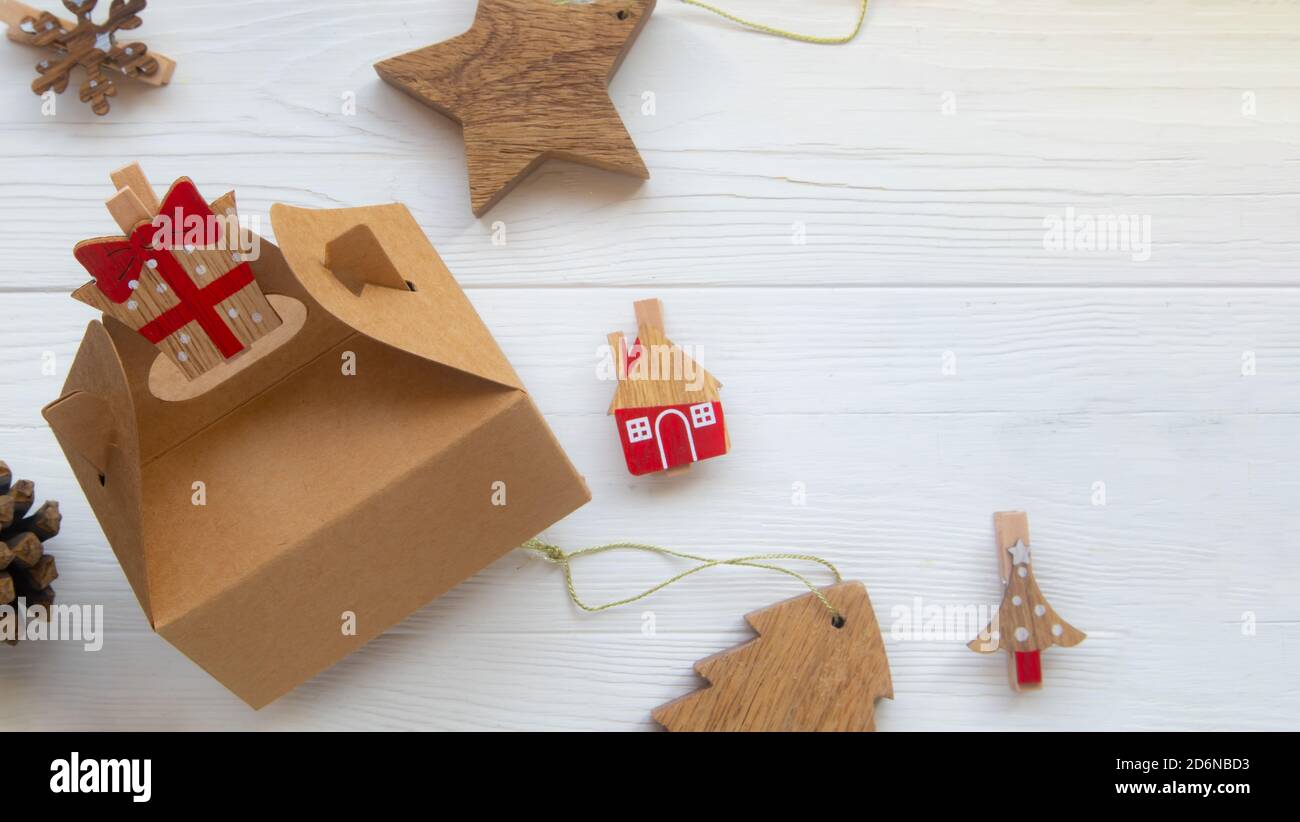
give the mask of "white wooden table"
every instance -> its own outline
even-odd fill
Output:
[[[207,193],[237,189],[243,212],[264,215],[273,202],[329,208],[400,200],[409,206],[503,345],[595,496],[546,535],[567,547],[631,538],[720,556],[798,548],[822,555],[867,584],[886,635],[897,698],[878,709],[880,730],[1012,728],[1300,728],[1300,270],[1300,6],[1295,2],[875,0],[862,36],[847,47],[816,47],[748,33],[673,0],[663,0],[612,84],[612,94],[653,175],[645,184],[578,166],[549,163],[482,220],[471,217],[459,128],[378,81],[374,60],[458,34],[473,19],[474,0],[153,2],[138,36],[180,63],[170,88],[124,87],[108,117],[96,118],[68,91],[48,118],[28,88],[37,52],[0,44],[0,456],[64,506],[64,533],[55,541],[61,601],[105,604],[108,638],[98,654],[67,642],[0,648],[0,729],[648,729],[650,708],[697,686],[692,661],[748,639],[743,613],[801,592],[789,579],[737,568],[707,572],[642,604],[592,617],[570,606],[557,569],[516,551],[271,707],[254,713],[150,630],[38,409],[57,395],[91,312],[66,295],[87,278],[70,254],[76,240],[115,231],[102,205],[111,169],[137,158],[158,183],[189,174]],[[606,410],[612,388],[595,377],[597,350],[611,328],[631,329],[632,300],[662,296],[671,337],[700,347],[722,382],[735,453],[671,480],[628,476]],[[894,634],[902,609],[997,602],[992,512],[1016,507],[1030,511],[1039,579],[1056,609],[1090,636],[1081,646],[1046,653],[1044,692],[1012,695],[1002,659],[971,654],[959,638],[924,640]],[[1045,219],[1068,213],[1150,218],[1151,252],[1045,248]],[[610,556],[576,567],[580,588],[594,601],[633,593],[677,567],[653,558]],[[852,0],[730,0],[736,10],[805,30],[835,33],[852,22]],[[505,224],[507,244],[491,243],[494,222]]]

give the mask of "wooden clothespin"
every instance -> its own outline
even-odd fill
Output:
[[[613,332],[607,336],[615,361],[619,383],[608,412],[614,416],[629,472],[635,475],[664,471],[671,475],[687,470],[692,463],[727,453],[731,449],[720,398],[721,384],[665,336],[662,303],[656,298],[634,303],[639,337],[628,347],[621,332]]]
[[[139,13],[147,6],[146,0],[114,0],[104,23],[96,23],[91,19],[98,0],[64,0],[64,6],[76,16],[75,21],[64,19],[14,0],[0,0],[0,20],[8,25],[7,38],[13,41],[56,51],[57,58],[37,63],[38,76],[32,83],[32,91],[40,97],[50,90],[60,94],[67,88],[72,70],[81,65],[86,75],[80,89],[80,100],[90,104],[96,115],[105,115],[110,109],[108,98],[117,94],[113,73],[132,77],[150,85],[161,86],[169,83],[176,65],[171,59],[152,51],[142,42],[117,43],[118,32],[138,28],[142,23]]]
[[[998,612],[990,623],[967,647],[977,652],[991,653],[1004,648],[1008,653],[1009,678],[1012,688],[1017,691],[1042,688],[1041,651],[1053,645],[1069,647],[1082,642],[1086,635],[1059,617],[1038,588],[1031,565],[1029,532],[1026,513],[1016,511],[995,513],[996,542],[1000,574],[1005,590]]]
[[[117,192],[106,202],[109,211],[125,236],[92,238],[77,244],[73,253],[95,280],[73,291],[73,297],[128,325],[157,346],[191,380],[239,354],[256,341],[281,325],[281,320],[259,288],[242,241],[232,192],[208,204],[188,178],[177,179],[160,202],[138,165],[132,164],[111,174]]]

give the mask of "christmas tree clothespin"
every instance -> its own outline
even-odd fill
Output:
[[[0,0],[0,19],[8,25],[7,37],[12,41],[54,50],[57,58],[38,62],[36,69],[39,75],[32,83],[32,91],[39,96],[51,91],[59,95],[67,88],[73,68],[82,66],[87,74],[80,88],[80,100],[89,104],[97,115],[107,114],[110,109],[108,98],[116,95],[117,89],[112,73],[119,73],[154,86],[167,85],[176,67],[173,60],[150,50],[141,42],[117,43],[117,33],[139,27],[143,23],[138,14],[146,8],[146,0],[114,0],[104,23],[94,23],[92,16],[98,0],[63,0],[63,6],[75,16],[75,21],[63,19],[15,0]]]
[[[1041,651],[1054,645],[1067,647],[1079,644],[1087,636],[1057,615],[1039,589],[1032,570],[1027,515],[1023,511],[995,512],[996,539],[1000,572],[1005,591],[997,613],[991,622],[967,647],[979,653],[992,653],[1004,648],[1008,653],[1009,678],[1012,688],[1017,691],[1042,688]]]
[[[77,244],[73,253],[95,280],[73,291],[73,296],[135,330],[159,348],[191,380],[243,352],[251,344],[281,325],[281,320],[257,284],[237,216],[233,191],[208,204],[188,178],[177,179],[160,203],[139,166],[133,163],[111,175],[118,192],[107,201],[107,208],[126,236],[89,239]]]
[[[480,217],[546,159],[556,158],[645,179],[649,174],[609,95],[607,85],[655,7],[655,0],[480,0],[472,27],[457,37],[379,62],[374,67],[382,79],[410,96],[462,124],[473,212]]]
[[[619,381],[609,412],[614,418],[628,469],[634,476],[666,470],[671,474],[686,469],[695,462],[728,453],[730,445],[720,398],[721,384],[680,348],[665,337],[662,304],[657,298],[634,303],[639,335],[630,347],[621,332],[613,332],[607,336]]]

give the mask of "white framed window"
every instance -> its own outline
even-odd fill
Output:
[[[716,422],[712,403],[700,403],[690,407],[690,411],[694,427],[698,428],[705,427],[712,425]]]
[[[651,439],[652,436],[648,417],[642,417],[626,421],[626,426],[629,443],[635,443]]]

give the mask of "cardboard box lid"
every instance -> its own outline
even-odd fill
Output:
[[[520,380],[488,330],[407,209],[401,205],[319,211],[275,205],[271,215],[281,247],[263,242],[263,259],[253,264],[267,294],[287,294],[307,304],[307,323],[281,349],[206,394],[180,402],[166,402],[150,393],[148,374],[158,352],[135,333],[110,318],[90,325],[61,397],[42,411],[59,439],[151,624],[156,624],[152,569],[159,561],[146,552],[165,549],[145,528],[144,499],[160,485],[150,470],[176,471],[162,460],[294,376],[317,357],[357,334],[390,348],[490,383],[494,391],[525,393]],[[360,225],[373,234],[383,263],[400,274],[405,288],[346,281],[328,267],[330,242]],[[160,484],[188,490],[189,478],[177,472],[175,481]],[[217,595],[225,584],[215,580],[202,599]],[[569,468],[570,475],[579,486],[582,480]]]
[[[108,316],[103,321],[109,347],[96,368],[125,374],[129,395],[121,401],[101,393],[124,423],[135,421],[134,444],[121,441],[133,438],[118,425],[119,446],[137,445],[139,462],[144,466],[275,385],[328,348],[358,332],[385,344],[515,390],[523,390],[522,384],[492,336],[406,207],[394,205],[318,211],[275,205],[271,213],[281,247],[262,241],[262,257],[252,262],[260,286],[269,296],[284,295],[305,305],[306,324],[263,360],[221,382],[220,387],[181,402],[161,399],[150,390],[150,371],[156,367],[157,350],[140,336]],[[366,285],[356,294],[326,265],[331,241],[361,226],[377,240],[372,250],[416,289]],[[80,408],[86,403],[70,397],[83,380],[67,380],[63,396],[43,412],[60,434],[94,421],[95,413]],[[81,376],[103,389],[103,382],[116,383],[113,374],[92,375],[87,369]],[[259,357],[262,349],[255,347],[238,358],[245,361]],[[61,425],[48,413],[55,409]]]
[[[522,391],[522,384],[492,336],[406,207],[398,204],[359,208],[317,210],[274,204],[270,213],[279,246],[293,274],[320,306],[347,325],[376,340],[485,379]],[[330,243],[362,225],[379,241],[369,249],[364,265],[371,270],[391,267],[413,288],[409,289],[368,283],[356,294],[340,273],[328,268]],[[368,241],[354,235],[354,241],[362,245]]]

